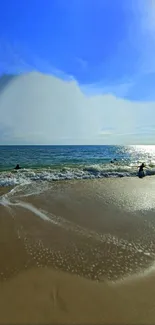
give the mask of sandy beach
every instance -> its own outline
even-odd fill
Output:
[[[0,189],[1,200],[0,211],[0,323],[24,324],[29,323],[37,324],[50,323],[79,323],[84,324],[91,323],[114,324],[153,324],[155,320],[155,305],[154,301],[155,289],[154,285],[155,275],[154,269],[155,251],[155,221],[154,217],[155,205],[154,195],[155,179],[148,177],[144,179],[129,178],[77,181],[55,182],[49,185],[35,182],[31,185],[19,186],[13,189],[5,188]]]

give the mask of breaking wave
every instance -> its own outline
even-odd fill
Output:
[[[138,176],[138,170],[137,166],[129,165],[122,165],[116,164],[118,165],[106,164],[98,164],[92,165],[80,166],[71,168],[69,167],[65,167],[61,169],[55,168],[27,169],[20,169],[22,170],[7,172],[9,171],[4,171],[0,173],[0,186],[10,186],[23,185],[27,185],[35,181],[41,182],[44,181],[50,182],[55,181],[68,180],[97,179],[113,177],[117,178],[118,177],[134,177]],[[150,176],[155,175],[155,166],[148,166],[145,170],[145,176]]]

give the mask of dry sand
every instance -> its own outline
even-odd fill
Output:
[[[154,261],[155,251],[154,190],[155,182],[152,177],[144,180],[129,179],[55,183],[49,190],[38,195],[23,196],[30,189],[26,188],[12,194],[8,198],[12,205],[6,206],[0,206],[0,324],[28,324],[69,323],[136,324],[155,324],[155,285]],[[5,193],[8,189],[2,189]],[[149,271],[142,273],[144,269]]]

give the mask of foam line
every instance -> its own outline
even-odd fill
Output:
[[[4,195],[2,199],[1,197],[1,204],[7,207],[8,206],[18,206],[28,210],[35,214],[35,215],[40,217],[42,220],[50,222],[54,224],[58,224],[53,220],[52,221],[49,217],[48,218],[46,214],[42,212],[38,209],[32,205],[28,203],[22,202],[11,203]]]

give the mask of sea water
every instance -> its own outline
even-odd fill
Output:
[[[155,146],[152,145],[136,146],[73,146],[0,146],[0,186],[10,186],[22,184],[27,184],[34,181],[50,181],[80,179],[89,179],[109,177],[133,177],[138,175],[138,166],[143,162],[146,164],[145,175],[155,175]],[[18,163],[22,168],[17,171],[13,169]]]

